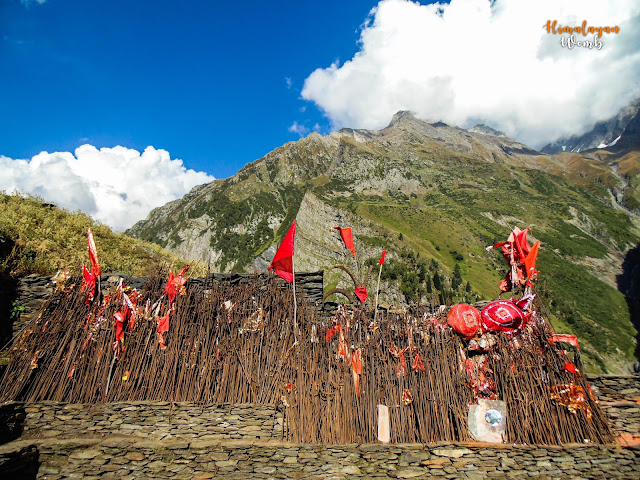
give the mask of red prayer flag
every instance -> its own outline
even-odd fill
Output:
[[[97,257],[97,253],[91,229],[88,229],[87,238],[89,255],[91,264],[91,271],[86,270],[88,269],[83,264],[83,280],[84,280],[81,291],[87,291],[86,303],[87,307],[93,301],[96,289],[96,284],[101,272]]]
[[[115,320],[116,320],[115,324],[116,328],[116,342],[124,341],[124,324],[127,315],[125,311],[121,310],[114,314]]]
[[[351,359],[352,365],[352,373],[354,381],[355,391],[356,389],[356,395],[359,396],[359,375],[362,374],[362,368],[361,351],[362,350],[358,349],[353,352]]]
[[[169,328],[169,313],[162,317],[157,319],[158,326],[157,330],[158,334],[159,345],[162,350],[166,350],[166,345],[164,340],[164,336],[163,334],[167,332]]]
[[[178,275],[174,276],[172,272],[169,272],[168,280],[163,292],[168,296],[170,305],[172,304],[175,298],[182,288],[186,283],[188,279],[183,278],[184,274],[187,272],[191,265],[187,265]]]
[[[383,250],[379,263],[379,265],[383,265],[385,260],[385,256],[387,252],[386,250]]]
[[[296,226],[296,219],[293,223],[277,251],[268,270],[275,269],[275,273],[289,283],[293,282],[293,262],[292,258],[294,254],[294,246]]]
[[[88,229],[88,235],[87,233],[88,243],[88,247],[90,259],[92,267],[92,273],[97,276],[101,276],[101,271],[97,256],[97,252],[91,229]]]
[[[354,245],[351,227],[343,228],[338,226],[334,226],[333,229],[339,230],[342,239],[347,249],[350,250],[354,258],[356,258]]]
[[[366,286],[359,286],[355,288],[355,294],[361,302],[363,304],[366,300],[368,295]]]
[[[535,270],[535,266],[537,258],[540,241],[537,241],[531,249],[527,255],[524,262],[525,263],[526,275],[529,278],[534,278],[538,272]]]
[[[565,334],[555,334],[548,339],[549,343],[554,344],[558,342],[562,342],[570,344],[574,346],[579,350],[579,346],[578,341],[576,336]]]

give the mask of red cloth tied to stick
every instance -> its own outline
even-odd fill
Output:
[[[425,371],[424,363],[423,362],[419,354],[416,354],[411,365],[411,368],[415,371]]]
[[[399,356],[399,362],[398,366],[396,370],[396,375],[397,377],[406,376],[406,361],[405,356],[403,351]]]
[[[116,337],[115,341],[111,347],[116,351],[116,356],[119,352],[118,347],[122,350],[124,350],[125,327],[125,323],[127,319],[127,311],[126,307],[120,310],[114,314],[115,321]]]
[[[271,264],[268,269],[269,270],[274,269],[276,274],[285,280],[286,282],[291,283],[294,277],[293,266],[294,245],[295,241],[296,220],[294,220],[288,232],[285,236],[273,259]]]
[[[360,392],[359,387],[359,377],[362,373],[362,369],[361,350],[357,349],[351,354],[352,373],[354,381],[354,385],[356,392],[356,394],[358,397]]]
[[[548,339],[549,343],[554,344],[560,342],[567,343],[574,346],[579,350],[579,346],[577,337],[572,335],[564,334],[555,334]]]
[[[352,231],[351,227],[343,228],[338,226],[334,226],[333,229],[339,230],[342,240],[345,246],[352,254],[354,259],[356,258],[355,249],[353,240]]]
[[[493,379],[493,372],[490,368],[487,359],[483,356],[470,358],[466,358],[465,365],[470,387],[471,387],[476,398],[496,399],[498,398],[496,385]]]
[[[166,294],[169,299],[169,306],[174,302],[175,298],[182,288],[186,283],[188,279],[183,278],[184,274],[189,270],[190,266],[191,265],[187,265],[178,275],[174,276],[172,272],[169,272],[168,280],[163,293]]]
[[[158,329],[157,327],[159,345],[162,350],[166,350],[166,346],[163,334],[167,332],[169,328],[169,313],[162,317],[157,319],[158,325]]]
[[[86,266],[83,265],[83,284],[81,288],[81,292],[87,291],[86,301],[85,302],[87,306],[90,305],[91,301],[94,299],[96,286],[96,276],[94,273],[87,270]]]
[[[337,324],[339,325],[336,325],[332,328],[327,329],[325,340],[327,342],[329,342],[333,337],[337,333],[340,331],[341,325]]]
[[[488,249],[501,247],[501,251],[510,268],[504,280],[500,282],[499,286],[502,292],[511,291],[515,284],[524,285],[529,287],[533,285],[533,280],[537,277],[538,273],[535,268],[540,242],[536,242],[532,247],[529,246],[527,238],[529,227],[522,231],[516,226],[510,234],[507,240],[488,247]]]
[[[367,287],[365,286],[357,286],[355,289],[355,294],[360,301],[361,303],[365,303],[366,300],[368,296]]]
[[[86,266],[83,265],[83,284],[81,288],[81,292],[87,291],[86,304],[88,306],[95,297],[97,280],[101,274],[100,266],[98,261],[97,252],[91,229],[88,229],[87,238],[88,248],[91,267],[91,271],[87,270]]]
[[[90,260],[92,268],[92,272],[97,276],[101,276],[101,269],[98,260],[97,252],[93,236],[91,229],[88,229],[88,235],[87,233],[88,241],[88,248]]]

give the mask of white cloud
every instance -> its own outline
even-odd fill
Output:
[[[556,138],[586,130],[597,121],[608,117],[640,95],[640,3],[635,0],[562,0],[452,0],[450,4],[421,5],[407,0],[382,0],[363,24],[360,41],[360,50],[350,61],[315,70],[305,81],[301,97],[316,103],[332,122],[333,128],[347,127],[376,129],[386,126],[394,113],[400,110],[410,110],[428,121],[442,121],[463,127],[484,122],[534,147],[539,147]],[[583,19],[591,26],[620,26],[620,33],[601,36],[603,47],[599,50],[576,47],[571,50],[560,46],[560,35],[549,34],[543,27],[549,19],[566,26],[581,26]]]
[[[293,82],[291,78],[289,77],[285,77],[285,81],[286,83],[287,89],[291,89],[293,85]]]
[[[288,129],[289,132],[298,134],[301,138],[302,137],[306,135],[310,132],[309,128],[301,124],[298,124],[296,120],[293,123]]]
[[[215,179],[205,173],[185,168],[181,159],[171,159],[167,151],[148,146],[141,155],[138,151],[120,146],[98,149],[90,145],[81,145],[73,154],[69,152],[40,153],[29,160],[16,160],[0,155],[0,189],[10,193],[15,190],[36,195],[73,211],[79,210],[108,225],[117,231],[122,231],[145,217],[154,208],[181,197],[196,185],[210,182]]]

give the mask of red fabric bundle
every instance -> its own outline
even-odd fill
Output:
[[[447,315],[447,323],[453,330],[467,340],[472,338],[482,332],[481,313],[473,306],[466,304],[458,304],[451,307]]]
[[[169,305],[171,305],[175,299],[175,298],[187,281],[188,280],[183,277],[190,267],[190,265],[188,265],[175,277],[172,272],[169,272],[168,280],[163,293],[167,295],[169,299]]]
[[[499,300],[489,304],[482,309],[481,313],[481,317],[483,328],[488,331],[497,331],[514,332],[518,330],[522,327],[524,319],[524,314],[522,310],[512,302],[505,300]]]

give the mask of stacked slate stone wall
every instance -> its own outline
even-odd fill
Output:
[[[125,402],[89,405],[51,402],[43,402],[23,404],[19,402],[9,402],[2,406],[7,409],[13,406],[17,414],[25,413],[22,423],[22,439],[73,438],[85,435],[103,436],[112,435],[124,435],[143,439],[164,440],[178,439],[223,440],[282,440],[284,414],[272,407],[240,404],[232,405],[201,405],[183,402],[178,403],[160,402]]]
[[[474,443],[329,445],[302,445],[282,442],[282,433],[286,415],[274,408],[249,405],[199,405],[191,403],[143,402],[125,402],[109,404],[78,405],[43,402],[28,404],[10,402],[2,405],[3,420],[13,425],[13,432],[22,430],[22,436],[0,447],[0,472],[12,472],[15,478],[86,478],[122,479],[149,478],[202,479],[219,477],[233,479],[263,478],[336,479],[365,478],[447,478],[636,479],[640,477],[640,442],[629,442],[624,439],[617,445],[600,445],[580,444],[557,446],[499,445]],[[638,377],[592,377],[592,382],[605,409],[620,408],[620,402],[631,403],[638,387]],[[637,435],[640,431],[639,423],[630,423],[625,429]]]
[[[243,480],[250,479],[300,479],[411,478],[484,479],[488,478],[593,479],[636,479],[640,477],[640,452],[637,447],[584,445],[548,446],[521,446],[478,444],[414,444],[392,445],[371,444],[357,445],[299,445],[276,442],[242,441],[163,440],[157,441],[113,436],[103,439],[46,440],[37,442],[37,461],[34,456],[33,446],[24,440],[0,447],[0,469],[4,467],[2,460],[24,455],[24,466],[33,469],[36,461],[38,478],[56,480],[64,478],[105,479],[123,480],[145,478],[197,479],[221,478]]]
[[[19,307],[24,307],[18,318],[13,321],[12,332],[13,337],[23,330],[25,325],[29,323],[36,316],[45,300],[53,293],[54,284],[51,280],[51,277],[44,277],[32,275],[17,278],[17,287],[15,293],[15,305]]]
[[[620,437],[621,442],[640,443],[640,376],[636,375],[622,376],[604,375],[606,376],[589,376],[588,379],[596,395],[612,422],[614,429]]]

